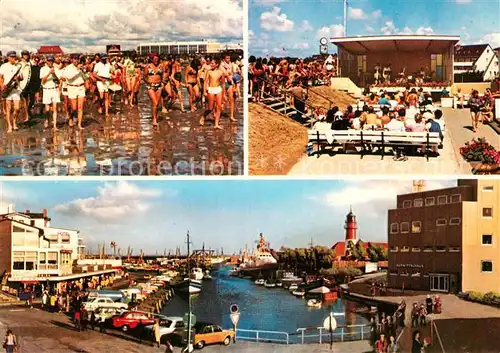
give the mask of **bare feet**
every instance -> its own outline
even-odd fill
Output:
[[[200,126],[203,126],[205,121],[205,119],[203,115],[202,117],[201,117],[199,122]]]
[[[78,130],[84,130],[84,129],[80,124],[78,127]]]
[[[164,106],[161,111],[161,112],[165,114],[166,112],[167,114],[167,110]]]
[[[104,113],[103,112],[102,108],[98,108],[98,113],[100,114]]]
[[[8,133],[12,133],[12,131],[13,131],[11,127],[8,127],[7,132]]]

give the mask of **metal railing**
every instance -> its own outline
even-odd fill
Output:
[[[248,340],[258,342],[270,342],[275,343],[290,344],[289,334],[285,332],[272,331],[256,330],[240,329],[236,329],[236,339],[244,340]],[[240,333],[246,333],[243,335],[237,335]]]
[[[338,341],[342,342],[347,341],[362,340],[369,339],[370,335],[370,325],[347,325],[338,327],[332,334],[326,330],[322,327],[312,328],[300,328],[296,330],[299,335],[300,341],[299,343],[303,344],[310,343],[323,343],[324,340],[328,341],[332,335],[334,341]]]

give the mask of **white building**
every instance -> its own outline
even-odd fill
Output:
[[[234,43],[221,43],[214,41],[191,41],[189,42],[161,42],[141,43],[137,48],[137,53],[140,55],[146,55],[150,53],[177,55],[206,54],[215,54],[230,50],[242,50],[242,45]]]
[[[499,58],[493,48],[488,44],[480,44],[476,45],[455,46],[454,63],[454,74],[458,74],[470,72],[483,72],[483,81],[489,81],[493,80],[498,76],[500,71],[499,64]]]

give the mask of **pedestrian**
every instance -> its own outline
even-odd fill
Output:
[[[94,331],[96,323],[96,316],[94,311],[91,311],[90,316],[90,329],[91,327],[92,331]]]
[[[75,329],[79,331],[81,331],[81,313],[78,309],[74,314],[74,321]]]
[[[3,348],[5,349],[6,353],[17,353],[18,349],[18,345],[16,336],[13,334],[12,330],[8,329],[6,332],[5,341],[4,339]]]
[[[412,307],[411,317],[412,327],[418,327],[419,325],[419,320],[420,310],[417,303],[415,303],[417,302],[413,303],[413,309]]]
[[[48,299],[48,294],[46,290],[43,292],[42,299],[42,308],[43,310],[47,310]]]
[[[137,326],[137,333],[140,345],[141,344],[142,344],[143,335],[144,333],[143,324],[141,320],[139,320],[139,322]]]
[[[422,352],[424,348],[424,342],[423,344],[420,340],[420,330],[419,332],[418,330],[413,332],[412,348],[411,353],[422,353]]]
[[[81,312],[81,325],[82,331],[87,331],[88,319],[88,314],[87,310],[83,309]]]
[[[370,340],[371,346],[375,347],[375,345],[377,338],[377,329],[375,319],[373,316],[370,320]]]
[[[387,348],[388,346],[384,333],[380,334],[380,337],[375,344],[375,349],[376,353],[387,353]]]
[[[388,353],[401,353],[401,348],[399,344],[395,339],[395,337],[391,335],[389,339],[388,349]]]
[[[102,333],[106,333],[106,321],[104,315],[101,315],[99,319],[99,332]]]
[[[427,324],[426,318],[427,314],[426,308],[425,308],[424,304],[421,304],[419,311],[419,316],[420,326],[426,326]]]
[[[56,308],[56,301],[57,299],[54,293],[52,293],[50,297],[50,312],[55,312]]]
[[[161,341],[160,326],[159,320],[156,320],[154,325],[153,328],[153,339],[154,337],[153,345],[153,347],[156,342],[156,344],[159,349]]]
[[[430,295],[427,295],[426,302],[426,307],[428,315],[433,313],[433,301]]]

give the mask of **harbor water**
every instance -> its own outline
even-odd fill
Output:
[[[237,329],[285,332],[289,334],[298,335],[297,328],[315,328],[323,325],[324,319],[332,312],[346,314],[336,318],[338,325],[361,325],[368,324],[368,320],[355,312],[358,304],[340,299],[332,302],[327,302],[320,308],[308,308],[306,300],[294,296],[288,290],[281,288],[268,288],[256,285],[251,280],[229,276],[230,267],[223,267],[212,273],[213,280],[204,280],[201,293],[191,296],[192,310],[198,321],[218,324],[227,329],[233,327],[229,316],[231,304],[237,304],[241,314]],[[183,316],[188,310],[187,298],[176,295],[163,307],[162,314],[169,316]],[[352,337],[356,336],[353,328],[350,329]],[[365,326],[365,334],[369,331]]]

